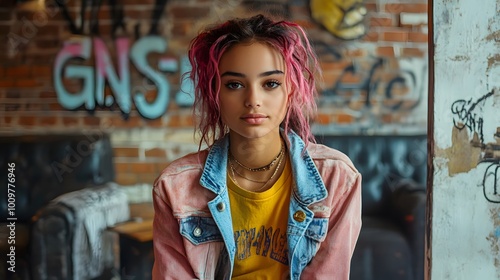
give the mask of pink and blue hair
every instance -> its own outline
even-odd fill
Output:
[[[251,43],[256,42],[268,44],[282,54],[286,67],[286,78],[291,90],[289,94],[289,107],[281,127],[288,133],[291,129],[296,133],[307,143],[315,141],[310,128],[310,120],[316,113],[316,99],[317,92],[315,80],[315,76],[319,70],[317,59],[304,30],[297,24],[286,21],[274,21],[262,15],[257,15],[249,18],[236,18],[219,25],[209,27],[202,32],[192,40],[188,54],[192,68],[191,72],[187,73],[195,85],[195,101],[194,106],[198,121],[198,128],[201,135],[200,146],[203,142],[210,146],[215,141],[220,138],[227,132],[220,114],[219,93],[220,85],[219,80],[218,65],[222,55],[232,46],[242,43]]]

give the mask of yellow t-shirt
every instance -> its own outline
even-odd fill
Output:
[[[286,233],[287,229],[292,178],[290,162],[286,161],[285,168],[277,182],[269,189],[260,193],[247,191],[237,186],[229,175],[227,180],[236,248],[235,262],[232,279],[285,279],[284,275],[289,275],[287,237]]]

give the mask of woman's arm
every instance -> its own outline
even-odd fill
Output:
[[[161,181],[153,189],[153,201],[155,213],[154,217],[153,226],[154,264],[152,274],[152,280],[178,279],[182,280],[187,279],[196,279],[193,271],[187,259],[183,240],[180,234],[178,221],[173,215],[172,211],[166,201],[161,189]]]
[[[331,194],[329,195],[338,195],[339,198],[333,200],[332,213],[329,219],[329,228],[326,238],[321,244],[317,253],[313,258],[308,266],[306,266],[301,275],[301,279],[316,279],[345,280],[349,280],[350,264],[351,260],[361,227],[361,175],[358,173],[352,185],[345,193]]]

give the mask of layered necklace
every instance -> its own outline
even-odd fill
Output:
[[[241,187],[237,181],[236,174],[242,178],[255,183],[264,184],[259,188],[253,191],[256,192],[263,190],[276,175],[278,172],[285,157],[285,148],[282,141],[281,145],[281,149],[277,156],[268,164],[257,168],[252,168],[248,167],[241,163],[234,157],[229,150],[229,166],[233,180],[238,187]],[[242,168],[249,171],[254,172],[258,172],[269,171],[272,167],[276,165],[274,170],[270,177],[265,180],[258,180],[250,178],[246,176],[241,172],[236,169],[233,162]]]

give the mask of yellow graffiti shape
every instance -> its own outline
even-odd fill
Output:
[[[311,0],[310,3],[311,15],[314,20],[319,23],[331,33],[337,37],[346,40],[350,40],[359,38],[365,34],[366,30],[364,23],[364,19],[367,13],[367,11],[363,4],[363,0]]]

